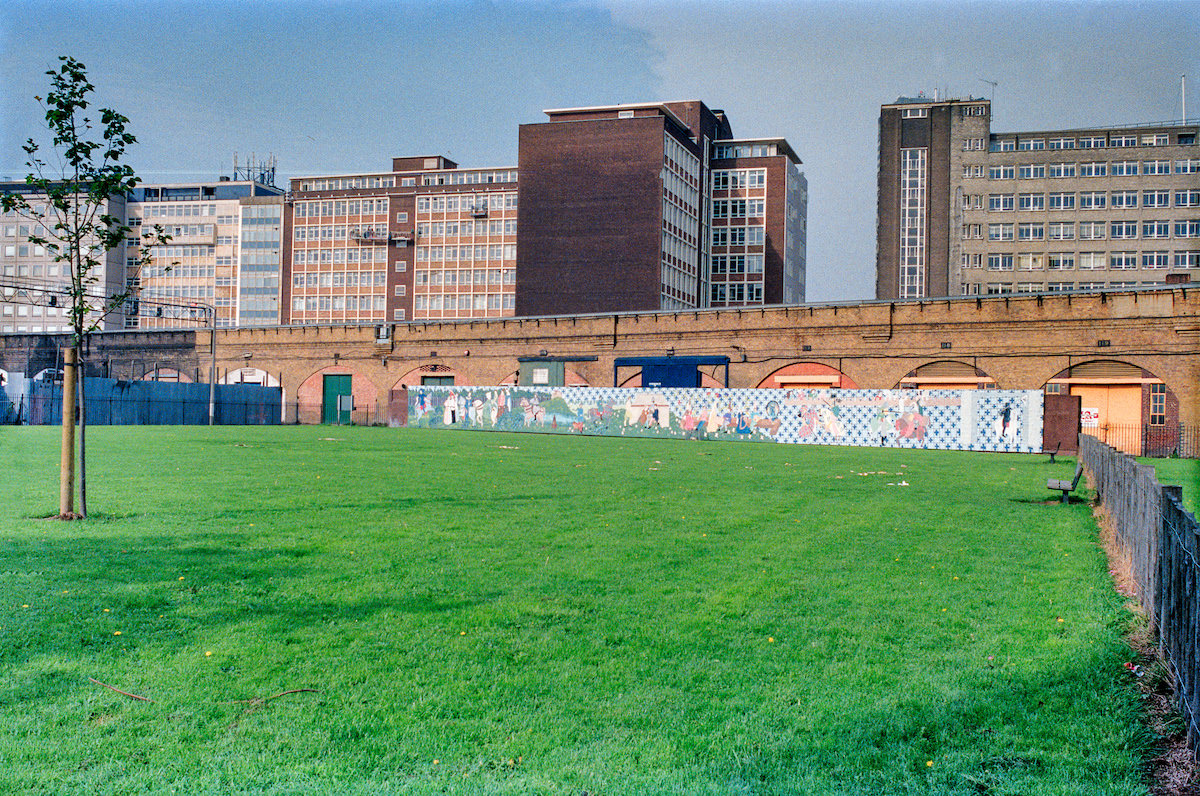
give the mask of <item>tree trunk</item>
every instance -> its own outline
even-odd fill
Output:
[[[71,519],[74,515],[75,433],[76,381],[77,348],[71,347],[64,350],[62,394],[62,436],[60,466],[60,519]]]
[[[86,402],[86,374],[84,364],[81,357],[78,368],[79,402],[79,421],[78,435],[79,459],[78,463],[79,475],[79,517],[87,517],[86,449],[86,421],[87,417]]]

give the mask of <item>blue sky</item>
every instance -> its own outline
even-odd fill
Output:
[[[99,103],[126,114],[139,141],[130,163],[146,180],[205,180],[230,171],[233,154],[277,157],[281,182],[290,176],[385,169],[394,155],[444,154],[466,166],[515,166],[518,124],[541,121],[547,107],[698,98],[729,113],[736,136],[784,136],[800,154],[810,183],[808,300],[866,299],[873,295],[877,117],[880,104],[921,90],[992,96],[995,130],[1028,130],[1177,119],[1180,114],[1180,74],[1188,74],[1188,115],[1200,117],[1200,2],[1103,3],[1099,2],[728,2],[600,0],[573,2],[220,2],[216,0],[128,2],[6,0],[0,8],[0,177],[24,177],[22,140],[42,136],[41,112],[32,98],[46,90],[45,71],[64,53],[86,63]]]

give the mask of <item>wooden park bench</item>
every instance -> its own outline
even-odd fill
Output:
[[[1047,484],[1047,488],[1051,490],[1058,490],[1062,492],[1062,503],[1069,503],[1069,496],[1077,487],[1082,477],[1083,469],[1082,461],[1078,461],[1073,479],[1071,481],[1056,479],[1048,479]]]

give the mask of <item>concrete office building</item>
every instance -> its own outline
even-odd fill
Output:
[[[45,227],[54,225],[49,221],[44,225],[13,211],[0,216],[0,333],[63,333],[71,330],[68,290],[71,273],[69,264],[56,262],[52,252],[30,240],[30,236],[53,240],[53,233]],[[88,291],[99,296],[110,296],[125,291],[124,253],[119,248],[100,255],[99,265],[90,273],[94,280]],[[36,216],[51,212],[45,195],[23,182],[0,183],[0,193],[24,193]],[[119,308],[105,315],[94,312],[84,322],[102,330],[122,328],[126,320]],[[122,220],[125,216],[126,203],[124,197],[111,197],[100,210]],[[98,307],[104,303],[98,298],[93,304]]]
[[[1200,279],[1200,153],[1196,121],[1068,130],[1004,133],[991,131],[991,103],[983,99],[944,99],[921,97],[899,99],[880,108],[876,295],[878,299],[1133,288]]]
[[[214,306],[217,326],[259,326],[279,324],[283,190],[256,180],[221,180],[216,182],[142,185],[135,189],[126,203],[129,224],[137,235],[159,225],[170,238],[168,245],[149,246],[150,263],[139,266],[141,248],[129,245],[126,255],[126,279],[137,288],[141,300],[138,315],[124,318],[126,328],[170,328],[205,317],[187,306],[193,303]]]
[[[513,315],[516,275],[517,173],[515,169],[462,169],[444,157],[394,157],[390,172],[294,178],[285,214],[284,323],[380,323],[424,319],[494,318]]]

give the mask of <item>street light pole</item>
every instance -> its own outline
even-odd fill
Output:
[[[215,417],[215,394],[216,360],[215,334],[216,330],[215,307],[205,305],[210,317],[210,351],[211,355],[209,381],[210,388],[209,393],[208,422],[209,426],[213,426]]]

